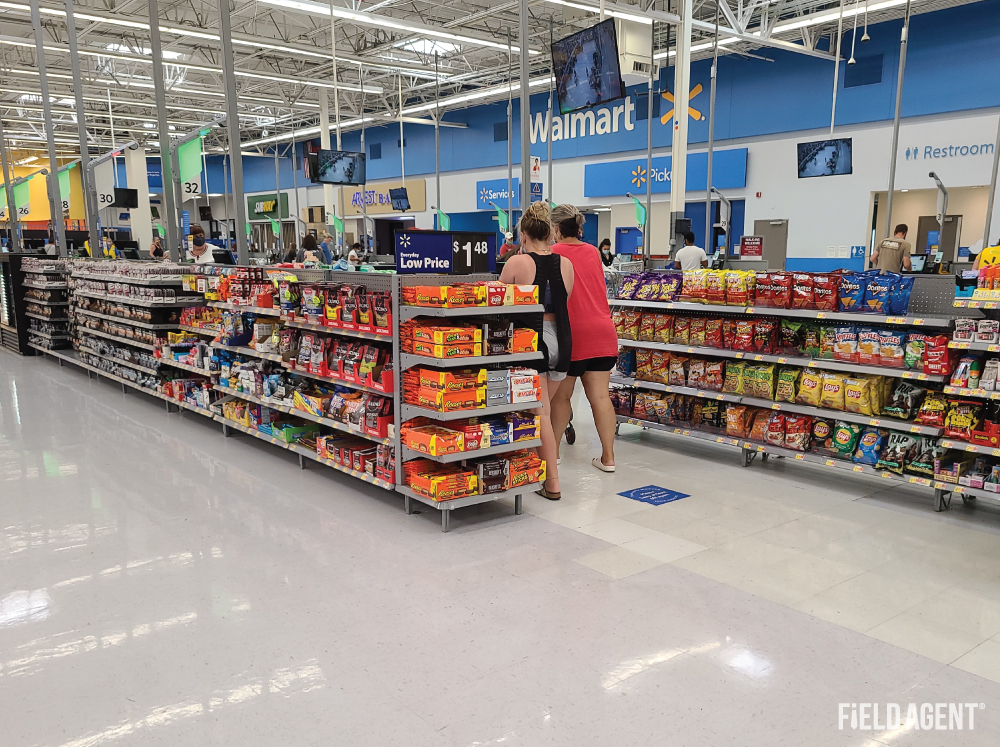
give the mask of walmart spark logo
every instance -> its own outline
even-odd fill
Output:
[[[399,237],[399,243],[400,247],[404,248],[409,248],[411,243],[411,239],[409,235],[405,234]]]
[[[689,117],[695,121],[700,121],[705,119],[704,115],[700,112],[701,111],[689,105]],[[703,86],[699,83],[689,92],[689,102],[703,91]],[[668,112],[660,117],[661,124],[666,124],[673,118],[674,110],[672,107]],[[661,94],[661,97],[672,104],[674,103],[674,97],[672,93],[668,91]]]
[[[646,169],[640,165],[631,171],[632,176],[631,183],[636,186],[639,187],[645,184],[647,174]]]
[[[484,202],[488,200],[490,192],[491,191],[484,187],[480,191],[480,200]]]

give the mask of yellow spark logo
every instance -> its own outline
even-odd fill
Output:
[[[690,118],[696,121],[704,120],[704,117],[700,111],[694,108],[689,105],[689,114]],[[689,101],[701,93],[703,88],[699,82],[689,93]],[[664,125],[673,118],[674,110],[672,107],[668,112],[661,116],[660,121]],[[668,91],[661,94],[661,97],[672,104],[674,103],[674,97],[672,93]]]
[[[641,165],[633,169],[631,182],[636,186],[642,186],[646,181],[646,169]]]

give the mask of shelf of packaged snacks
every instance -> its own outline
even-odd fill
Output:
[[[440,456],[436,456],[415,450],[403,445],[402,449],[404,461],[418,458],[422,458],[441,463],[451,463],[498,454],[507,453],[524,449],[538,448],[541,444],[541,439],[528,439],[521,441],[516,441],[482,449],[458,452]]]
[[[49,267],[35,268],[22,266],[22,272],[26,274],[36,274],[40,275],[57,274],[69,274],[70,270],[68,269],[62,269]]]
[[[33,312],[25,312],[25,316],[28,317],[50,322],[68,322],[71,320],[67,317],[50,317],[38,314],[34,314]]]
[[[393,339],[391,334],[387,335],[348,329],[295,319],[291,319],[282,315],[281,320],[286,326],[295,328],[324,333],[348,336],[375,341],[389,342]]]
[[[526,353],[506,354],[491,356],[479,356],[459,357],[448,359],[435,358],[426,356],[403,353],[401,355],[401,370],[406,370],[419,365],[432,367],[447,368],[462,368],[492,364],[515,363],[528,363],[541,359],[543,354],[539,351]]]
[[[950,386],[944,386],[943,393],[961,396],[995,400],[1000,400],[1000,391],[996,391],[979,388],[970,388]]]
[[[104,338],[132,346],[151,351],[158,350],[157,346],[128,338],[122,337],[98,330],[87,328],[81,328],[77,331],[82,334],[84,333]]]
[[[321,424],[342,432],[377,443],[387,445],[393,443],[393,438],[374,436],[353,428],[343,422],[326,417],[318,416],[286,404],[277,403],[226,387],[220,384],[212,386],[216,391],[288,414]]]
[[[172,330],[177,329],[180,325],[168,323],[155,324],[118,316],[104,314],[86,309],[74,308],[72,312],[96,318],[107,320],[149,330]]]
[[[689,354],[730,358],[756,362],[772,363],[830,370],[878,375],[923,381],[944,382],[947,377],[940,375],[933,375],[906,369],[865,365],[827,359],[816,359],[797,356],[774,355],[707,347],[695,347],[678,344],[632,340],[621,338],[617,341],[620,346],[681,352]]]
[[[731,446],[740,446],[740,439],[730,437],[721,432],[713,432],[672,424],[665,424],[653,421],[648,421],[630,416],[617,415],[617,422],[630,424],[653,430],[657,430],[700,440]]]
[[[349,380],[333,376],[326,376],[306,371],[283,364],[290,374],[296,375],[342,386],[349,388],[390,397],[393,395],[392,389],[386,390],[368,386]]]
[[[52,282],[31,282],[23,281],[22,286],[27,288],[44,289],[67,289],[69,285],[65,282],[56,281]]]
[[[187,371],[196,374],[205,376],[218,375],[220,371],[210,371],[192,365],[181,363],[171,358],[162,358],[160,364]]]
[[[695,388],[684,386],[667,385],[659,382],[653,382],[612,375],[611,383],[632,387],[677,394],[687,395],[702,398],[737,403],[741,401],[742,396],[708,390],[700,390]]]
[[[540,304],[526,304],[520,305],[453,307],[446,308],[400,305],[400,320],[404,321],[422,316],[445,318],[450,318],[474,315],[504,315],[514,313],[544,313],[544,306]]]
[[[178,407],[192,411],[204,416],[214,419],[216,414],[209,409],[180,400],[158,393],[152,393],[156,396],[171,404],[178,406]]]
[[[195,334],[199,334],[214,337],[218,335],[220,331],[216,328],[204,327],[196,327],[185,325],[173,325],[177,328]]]
[[[153,375],[157,375],[161,372],[157,370],[112,356],[99,353],[85,347],[81,344],[80,351],[99,358]]]
[[[235,304],[219,301],[208,301],[207,305],[214,308],[251,313],[263,316],[281,317],[281,308],[270,308]]]
[[[36,335],[50,340],[65,339],[71,339],[71,335],[67,332],[62,334],[52,334],[34,329],[28,328],[29,335]]]
[[[956,298],[953,302],[953,307],[958,308],[970,308],[975,309],[979,308],[988,309],[995,309],[999,307],[1000,301],[994,300],[975,299],[969,298]]]
[[[198,296],[177,297],[171,300],[154,301],[88,291],[76,288],[73,293],[78,296],[92,298],[134,306],[148,308],[201,306],[205,303],[203,298]]]
[[[965,451],[971,453],[977,453],[1000,457],[1000,448],[996,448],[986,445],[982,445],[974,444],[959,440],[949,439],[945,438],[940,441],[941,447]]]
[[[29,342],[28,346],[57,358],[85,368],[90,368],[89,366],[77,358],[75,352],[70,349],[52,350]]]
[[[812,309],[792,309],[683,302],[640,301],[625,299],[608,299],[609,305],[671,311],[716,312],[734,314],[744,314],[760,316],[784,316],[818,320],[843,321],[871,324],[886,324],[937,327],[945,328],[951,325],[953,319],[940,317],[926,317],[871,314],[845,312],[819,311]]]
[[[882,416],[876,417],[860,413],[856,413],[789,402],[780,402],[745,396],[740,396],[740,404],[785,412],[791,412],[859,424],[917,434],[932,436],[940,436],[944,430],[939,427],[925,426],[902,420]]]
[[[158,275],[142,278],[137,278],[128,276],[114,275],[96,273],[88,273],[76,271],[72,273],[72,277],[76,278],[134,285],[151,286],[159,286],[178,285],[182,283],[183,279],[183,275],[179,274],[173,275]]]
[[[432,420],[443,421],[457,420],[472,417],[487,417],[493,415],[524,410],[531,410],[540,408],[542,404],[539,400],[529,402],[508,404],[472,409],[468,409],[445,412],[437,411],[414,405],[402,403],[400,421],[405,421],[417,417],[425,417]]]
[[[225,345],[218,342],[209,343],[211,347],[231,352],[235,354],[239,354],[280,363],[283,362],[282,356],[278,354],[260,352],[252,348],[241,346]]]
[[[25,302],[47,306],[60,307],[70,306],[69,301],[52,301],[33,298],[25,296]]]
[[[1000,352],[1000,344],[992,343],[953,340],[952,340],[948,342],[948,347],[954,349],[965,349],[989,352]]]
[[[275,445],[323,464],[344,473],[388,490],[393,490],[395,486],[369,474],[350,469],[332,460],[321,457],[314,451],[296,443],[289,443],[281,439],[276,438],[255,428],[241,424],[215,413],[214,419],[222,424]]]
[[[407,498],[413,499],[442,511],[448,511],[468,506],[509,498],[515,498],[541,489],[542,483],[533,483],[500,492],[485,494],[476,494],[448,500],[438,501],[419,494],[406,485],[397,485],[395,489]]]

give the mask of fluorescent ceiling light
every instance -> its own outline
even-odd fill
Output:
[[[20,165],[18,166],[26,165],[38,160],[38,156],[31,156],[16,162],[15,165]]]
[[[652,19],[648,17],[609,9],[604,9],[605,16],[651,25]],[[567,0],[546,0],[546,2],[585,11],[599,14],[602,10],[598,7],[571,2]]]
[[[832,11],[820,13],[789,21],[777,23],[771,33],[779,33],[838,20],[840,13],[839,9]],[[905,5],[907,0],[884,0],[880,2],[872,3],[866,8],[857,4],[852,8],[845,8],[842,15],[845,19],[853,17],[866,12],[872,13]]]
[[[396,44],[398,48],[405,49],[419,54],[430,55],[436,53],[447,54],[459,51],[461,48],[459,45],[446,42],[436,41],[421,38]]]

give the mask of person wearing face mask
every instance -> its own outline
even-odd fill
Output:
[[[188,260],[197,264],[204,264],[214,262],[211,247],[207,242],[203,228],[198,224],[192,224],[190,228],[191,234],[191,247],[187,253]]]
[[[611,250],[611,244],[610,240],[606,238],[600,244],[599,248],[601,259],[603,266],[607,267],[611,266],[614,260],[614,255]]]

